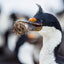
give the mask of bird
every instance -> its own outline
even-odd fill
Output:
[[[52,14],[43,12],[42,8],[39,4],[35,4],[37,5],[39,9],[37,13],[31,18],[29,18],[29,22],[33,23],[37,24],[36,23],[40,24],[40,26],[33,26],[35,27],[31,30],[37,32],[43,37],[43,45],[40,52],[39,59],[39,64],[64,64],[64,57],[61,57],[58,53],[59,47],[62,41],[62,29],[60,24],[57,18],[53,15]]]
[[[38,33],[30,31],[28,34],[25,34],[20,37],[17,42],[15,50],[16,54],[16,56],[20,64],[24,64],[22,63],[28,64],[32,64],[39,63],[39,54],[41,49],[42,43],[42,36]],[[26,53],[26,51],[27,51],[27,52]]]

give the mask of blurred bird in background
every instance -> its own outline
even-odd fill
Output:
[[[39,62],[39,55],[42,45],[42,39],[43,39],[41,35],[38,33],[34,32],[30,32],[29,34],[28,32],[27,39],[28,37],[27,41],[22,45],[24,46],[20,46],[18,52],[18,58],[21,63],[30,64],[36,64],[34,63],[38,64]],[[32,36],[31,37],[31,35],[32,35]]]
[[[21,23],[23,23],[21,21],[19,22],[18,20],[14,25],[15,27],[14,28],[16,28],[15,31],[17,34],[20,34],[21,36],[20,39],[18,41],[16,46],[16,50],[15,51],[16,51],[16,54],[18,59],[20,61],[20,63],[30,64],[31,63],[34,64],[34,62],[39,63],[39,54],[42,46],[42,36],[40,34],[36,32],[29,32],[25,34],[24,33],[22,34],[22,31],[21,30],[22,30],[22,27],[24,29],[22,26],[21,27],[18,26],[23,25]],[[21,28],[20,31],[18,29]],[[20,23],[20,24],[19,24]],[[16,26],[15,25],[16,25]],[[19,28],[18,27],[19,27]],[[22,35],[21,34],[22,34]],[[24,34],[24,35],[23,35]]]

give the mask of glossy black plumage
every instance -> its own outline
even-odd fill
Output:
[[[42,9],[38,4],[39,10],[34,17],[38,20],[36,21],[40,21],[43,20],[42,24],[43,22],[43,26],[51,26],[52,28],[52,26],[61,31],[62,31],[60,24],[56,17],[51,14],[47,13],[43,13],[42,10]]]
[[[27,35],[25,34],[23,35],[18,39],[15,50],[16,54],[18,54],[19,49],[20,45],[21,47],[27,39]]]
[[[56,63],[63,64],[64,64],[64,57],[59,54],[58,51],[58,50],[60,46],[60,43],[55,49],[54,51],[55,55],[55,59]]]

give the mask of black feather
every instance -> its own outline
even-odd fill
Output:
[[[43,12],[41,6],[39,4],[35,4],[37,5],[39,9],[37,13],[36,12],[35,16],[38,15],[42,14]]]
[[[36,20],[39,21],[43,20],[42,24],[43,22],[43,26],[47,26],[54,27],[59,30],[62,31],[60,24],[56,17],[51,14],[47,13],[43,13],[42,10],[41,6],[37,4],[38,8],[39,6],[39,10],[36,14],[35,16],[34,14],[34,18],[38,19]],[[37,23],[38,23],[38,22],[37,21]]]

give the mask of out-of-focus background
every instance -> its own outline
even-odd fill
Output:
[[[36,3],[40,5],[41,5],[42,9],[43,7],[43,12],[50,13],[56,16],[60,23],[62,28],[63,34],[63,40],[64,38],[64,0],[0,0],[0,64],[25,64],[23,63],[28,64],[38,64],[38,60],[39,60],[38,58],[42,43],[40,43],[39,47],[37,43],[37,45],[33,44],[28,44],[30,43],[26,42],[27,37],[28,36],[24,35],[20,37],[11,32],[11,30],[15,21],[19,19],[20,20],[27,20],[29,18],[34,16],[38,10],[38,6],[37,8]],[[39,38],[41,36],[37,34],[36,34]],[[36,43],[37,41],[38,37],[37,39],[36,37]],[[35,53],[34,51],[35,49]],[[37,48],[38,47],[40,48]]]

